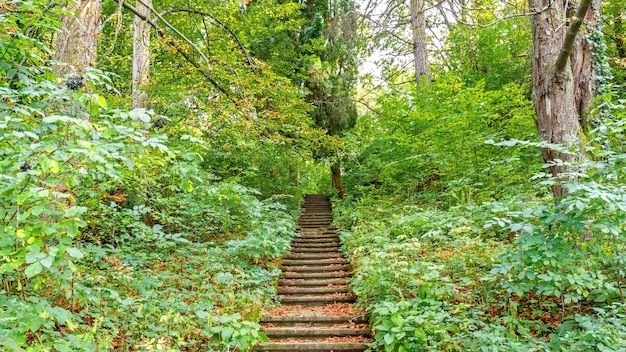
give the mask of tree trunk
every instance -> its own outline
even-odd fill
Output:
[[[135,16],[133,24],[134,28],[133,53],[132,86],[132,108],[148,108],[148,95],[145,89],[149,82],[150,46],[150,25],[139,16]],[[137,10],[144,16],[149,18],[150,12],[150,8],[152,5],[152,0],[137,1],[136,6]]]
[[[626,38],[623,36],[626,35],[623,30],[623,23],[622,16],[621,12],[616,11],[612,14],[613,28],[613,35],[611,39],[615,43],[619,58],[626,59]]]
[[[410,0],[410,16],[412,32],[412,40],[415,71],[415,78],[417,86],[419,87],[421,83],[422,77],[424,77],[427,84],[431,83],[431,79],[429,67],[428,54],[426,38],[426,24],[424,12],[424,0]]]
[[[539,141],[554,144],[560,144],[577,150],[574,154],[559,152],[549,149],[543,149],[542,154],[546,163],[550,164],[550,171],[553,176],[563,181],[561,174],[568,171],[567,166],[559,165],[558,159],[566,162],[575,160],[576,153],[580,153],[581,132],[574,94],[574,82],[571,66],[568,58],[563,70],[554,69],[566,36],[564,1],[540,0],[529,0],[530,10],[535,14],[529,15],[532,25],[533,47],[532,66],[533,88],[533,99],[537,115],[536,123],[538,130]],[[555,200],[565,195],[567,191],[558,183],[552,187]],[[537,11],[548,6],[546,11]]]
[[[332,185],[337,189],[339,198],[343,199],[345,196],[345,189],[344,191],[342,176],[340,164],[338,161],[331,166],[332,180]]]
[[[574,96],[576,109],[579,116],[581,127],[585,128],[587,122],[591,104],[595,94],[597,80],[592,61],[593,45],[586,37],[586,33],[578,32],[570,56],[572,70],[574,82]],[[592,8],[588,11],[585,19],[587,34],[596,30],[596,14],[599,13],[600,5],[600,0],[594,0]],[[574,11],[569,11],[568,17],[575,16],[575,8]]]
[[[66,7],[72,14],[62,16],[61,20],[63,25],[57,36],[55,50],[55,60],[66,65],[57,65],[56,70],[58,75],[62,77],[70,73],[76,73],[81,72],[90,67],[95,67],[97,56],[97,48],[98,38],[101,28],[102,0],[76,0],[68,3]]]

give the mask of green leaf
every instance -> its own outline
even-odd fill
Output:
[[[183,179],[182,181],[182,185],[184,189],[185,190],[190,193],[193,192],[193,186],[190,181],[189,179]]]
[[[203,310],[197,310],[195,313],[198,318],[202,319],[206,319],[209,315],[209,313]]]
[[[98,106],[103,107],[101,108],[106,108],[107,106],[107,102],[105,98],[103,96],[99,95],[98,95],[96,99]]]
[[[66,252],[72,257],[74,258],[81,259],[85,256],[83,254],[78,248],[74,247],[68,247],[70,248],[66,248]]]
[[[419,328],[415,330],[414,334],[417,339],[421,341],[425,342],[427,338],[427,336],[424,330],[425,329]]]
[[[384,335],[384,340],[386,345],[391,346],[395,345],[395,336],[392,334],[388,333]]]
[[[222,329],[221,334],[220,334],[222,339],[225,341],[230,341],[230,339],[234,332],[234,329],[231,327],[226,327]]]
[[[42,273],[41,272],[43,268],[42,264],[40,262],[36,262],[31,264],[25,269],[25,275],[29,278],[33,277],[40,273]]]

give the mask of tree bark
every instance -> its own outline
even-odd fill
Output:
[[[102,0],[76,0],[68,3],[66,7],[72,14],[62,16],[61,20],[63,24],[62,28],[57,36],[55,48],[55,60],[59,63],[65,65],[57,65],[56,69],[58,76],[64,76],[70,73],[76,73],[81,72],[90,67],[95,67],[97,56],[97,50],[98,38],[101,28]]]
[[[133,22],[134,28],[133,53],[132,86],[132,108],[148,108],[148,95],[145,89],[149,82],[150,46],[150,25],[141,17],[136,15]],[[137,10],[144,16],[150,18],[150,8],[152,5],[152,0],[144,0],[142,1],[137,1],[136,6]]]
[[[344,191],[342,176],[340,163],[336,162],[331,166],[332,180],[332,184],[335,189],[337,189],[339,198],[342,199],[345,197],[345,189]]]
[[[424,77],[427,84],[431,83],[431,79],[429,67],[428,54],[426,36],[426,24],[424,12],[424,0],[410,0],[410,17],[412,33],[412,41],[415,72],[415,77],[416,85],[419,87],[422,82],[422,77]]]
[[[532,24],[533,49],[532,64],[533,90],[533,99],[537,115],[536,122],[539,140],[543,142],[562,145],[577,150],[573,154],[561,152],[546,148],[542,150],[543,159],[548,163],[551,174],[558,180],[565,181],[561,174],[568,171],[567,167],[558,162],[559,159],[565,162],[574,161],[578,153],[582,153],[581,142],[581,130],[576,107],[574,93],[574,81],[568,52],[565,56],[565,61],[558,60],[560,54],[564,49],[569,50],[563,46],[566,39],[565,10],[563,1],[542,0],[529,0],[530,9],[533,14],[529,16]],[[567,194],[566,189],[559,184],[552,186],[553,196],[557,199]],[[546,7],[546,11],[537,11]]]
[[[612,14],[613,28],[613,35],[611,39],[615,43],[619,58],[626,59],[626,38],[623,36],[626,35],[623,30],[623,24],[622,15],[618,10]]]
[[[587,123],[591,104],[595,95],[597,80],[592,60],[593,52],[593,45],[586,37],[586,33],[578,32],[576,36],[570,56],[572,70],[574,82],[574,96],[576,108],[580,120],[581,126],[584,129]],[[600,0],[593,0],[592,5],[587,14],[585,19],[586,25],[586,32],[590,33],[596,30],[596,15],[600,9]],[[573,12],[569,17],[574,16]]]

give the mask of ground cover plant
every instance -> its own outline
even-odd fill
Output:
[[[626,195],[624,170],[626,46],[624,0],[561,2],[542,0],[496,2],[286,1],[281,0],[165,2],[8,0],[0,3],[0,350],[17,351],[249,351],[256,342],[266,340],[257,321],[264,311],[274,308],[281,256],[289,249],[304,193],[331,194],[344,253],[355,270],[351,285],[374,328],[371,351],[626,351]],[[550,29],[555,35],[535,35]]]
[[[240,184],[236,178],[221,180],[201,165],[208,147],[193,128],[179,129],[169,135],[153,124],[154,112],[146,109],[123,110],[108,104],[116,99],[114,76],[95,69],[65,79],[54,72],[43,30],[57,27],[58,12],[48,13],[44,5],[14,2],[15,16],[0,15],[2,51],[0,97],[0,173],[0,280],[0,347],[8,351],[181,350],[245,350],[263,338],[257,323],[262,305],[271,307],[275,280],[278,274],[276,259],[288,248],[295,229],[294,214],[298,194],[263,197],[258,190]]]

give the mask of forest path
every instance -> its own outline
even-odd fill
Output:
[[[291,252],[283,256],[282,267],[283,271],[279,283],[278,291],[281,307],[272,310],[261,318],[262,330],[269,338],[270,342],[257,344],[253,351],[305,351],[314,352],[365,351],[371,339],[369,326],[363,312],[353,306],[356,298],[349,285],[351,266],[341,255],[339,250],[340,242],[335,228],[331,227],[332,217],[332,209],[328,197],[323,194],[305,195],[304,211],[299,220],[299,236],[294,239]]]

